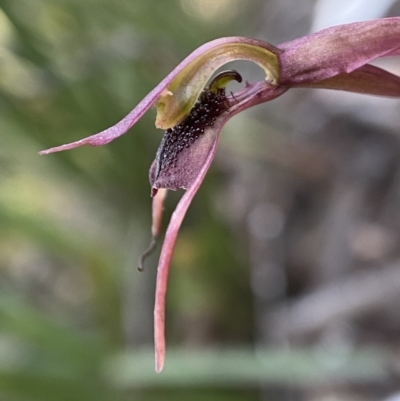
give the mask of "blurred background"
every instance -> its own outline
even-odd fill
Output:
[[[158,250],[143,273],[136,272],[137,258],[149,242],[151,205],[148,171],[163,133],[155,129],[153,109],[126,135],[104,147],[85,148],[39,158],[37,151],[82,138],[109,127],[124,116],[191,51],[205,42],[223,36],[238,35],[267,40],[275,45],[335,24],[400,14],[400,1],[388,0],[217,0],[115,0],[0,0],[0,401],[218,400],[400,400],[400,101],[328,91],[291,90],[278,99],[239,114],[225,127],[214,164],[192,205],[182,227],[172,265],[167,306],[167,359],[163,374],[154,373],[152,313]],[[232,64],[248,82],[264,78],[259,67],[243,62]],[[400,75],[400,59],[387,59],[378,65]],[[166,223],[181,193],[171,193],[166,204]]]

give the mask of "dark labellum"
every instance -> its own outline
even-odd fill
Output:
[[[151,196],[155,196],[159,188],[164,188],[175,190],[181,188],[188,189],[196,177],[217,135],[216,130],[206,130],[214,125],[216,119],[230,107],[225,91],[226,84],[233,80],[241,82],[242,78],[236,71],[231,70],[218,73],[208,86],[202,91],[196,103],[189,114],[181,124],[166,130],[154,161],[150,169],[150,181],[152,189]],[[138,262],[138,270],[143,271],[145,260],[155,248],[157,243],[158,232],[153,232],[152,240],[147,250],[143,253]]]
[[[160,171],[176,164],[177,156],[184,148],[189,146],[204,133],[205,128],[213,125],[217,117],[221,115],[227,108],[225,88],[217,89],[217,93],[213,93],[207,89],[203,91],[188,117],[180,124],[172,128],[168,129],[165,133],[157,153],[156,158],[158,166],[155,179],[157,179]]]
[[[228,81],[235,80],[241,83],[242,77],[235,71],[224,71],[217,75],[212,81],[208,87],[203,90],[199,98],[189,114],[183,122],[170,129],[166,130],[164,136],[157,152],[154,168],[150,173],[150,181],[152,186],[159,176],[161,172],[167,169],[176,167],[179,154],[186,148],[190,147],[204,132],[207,127],[211,127],[219,116],[226,111],[229,107],[224,87],[219,86],[219,84],[225,85]]]

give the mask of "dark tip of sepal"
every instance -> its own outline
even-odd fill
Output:
[[[143,272],[144,270],[144,265],[145,261],[153,252],[156,248],[158,242],[158,238],[157,236],[153,236],[149,245],[147,249],[143,252],[138,261],[138,266],[137,268],[139,272]]]

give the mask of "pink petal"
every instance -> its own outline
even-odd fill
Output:
[[[281,68],[281,74],[280,85],[307,83],[327,79],[336,75],[353,71],[377,58],[390,55],[398,54],[400,47],[400,17],[393,17],[332,27],[310,35],[283,44],[278,47],[285,50],[280,56]]]
[[[400,77],[374,66],[367,64],[349,73],[343,73],[327,79],[310,83],[302,83],[294,85],[294,87],[299,87],[318,88],[340,90],[359,93],[382,96],[400,97]]]
[[[168,84],[165,79],[142,100],[129,114],[116,124],[111,127],[89,137],[67,144],[55,147],[39,152],[39,155],[45,155],[56,152],[68,150],[86,145],[97,146],[105,145],[127,132],[143,115],[153,104]]]

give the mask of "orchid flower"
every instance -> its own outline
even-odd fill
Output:
[[[215,40],[201,46],[186,58],[124,118],[113,126],[99,133],[72,143],[41,151],[41,155],[71,149],[85,145],[99,146],[107,144],[127,132],[152,105],[157,107],[156,127],[166,130],[164,137],[150,171],[150,178],[153,200],[152,249],[160,230],[162,205],[167,189],[174,190],[181,188],[186,190],[172,215],[167,229],[158,265],[154,316],[156,372],[163,370],[165,355],[165,301],[169,268],[179,229],[188,207],[199,188],[215,156],[219,135],[225,123],[236,114],[254,105],[269,101],[281,95],[290,88],[321,88],[400,98],[400,77],[367,63],[381,57],[400,55],[400,16],[332,27],[280,45],[276,47],[266,42],[242,37],[228,37]],[[265,72],[265,80],[246,85],[236,93],[226,96],[224,85],[232,79],[241,81],[240,74],[231,71],[218,76],[205,88],[208,81],[218,68],[232,60],[247,60],[257,63]]]

